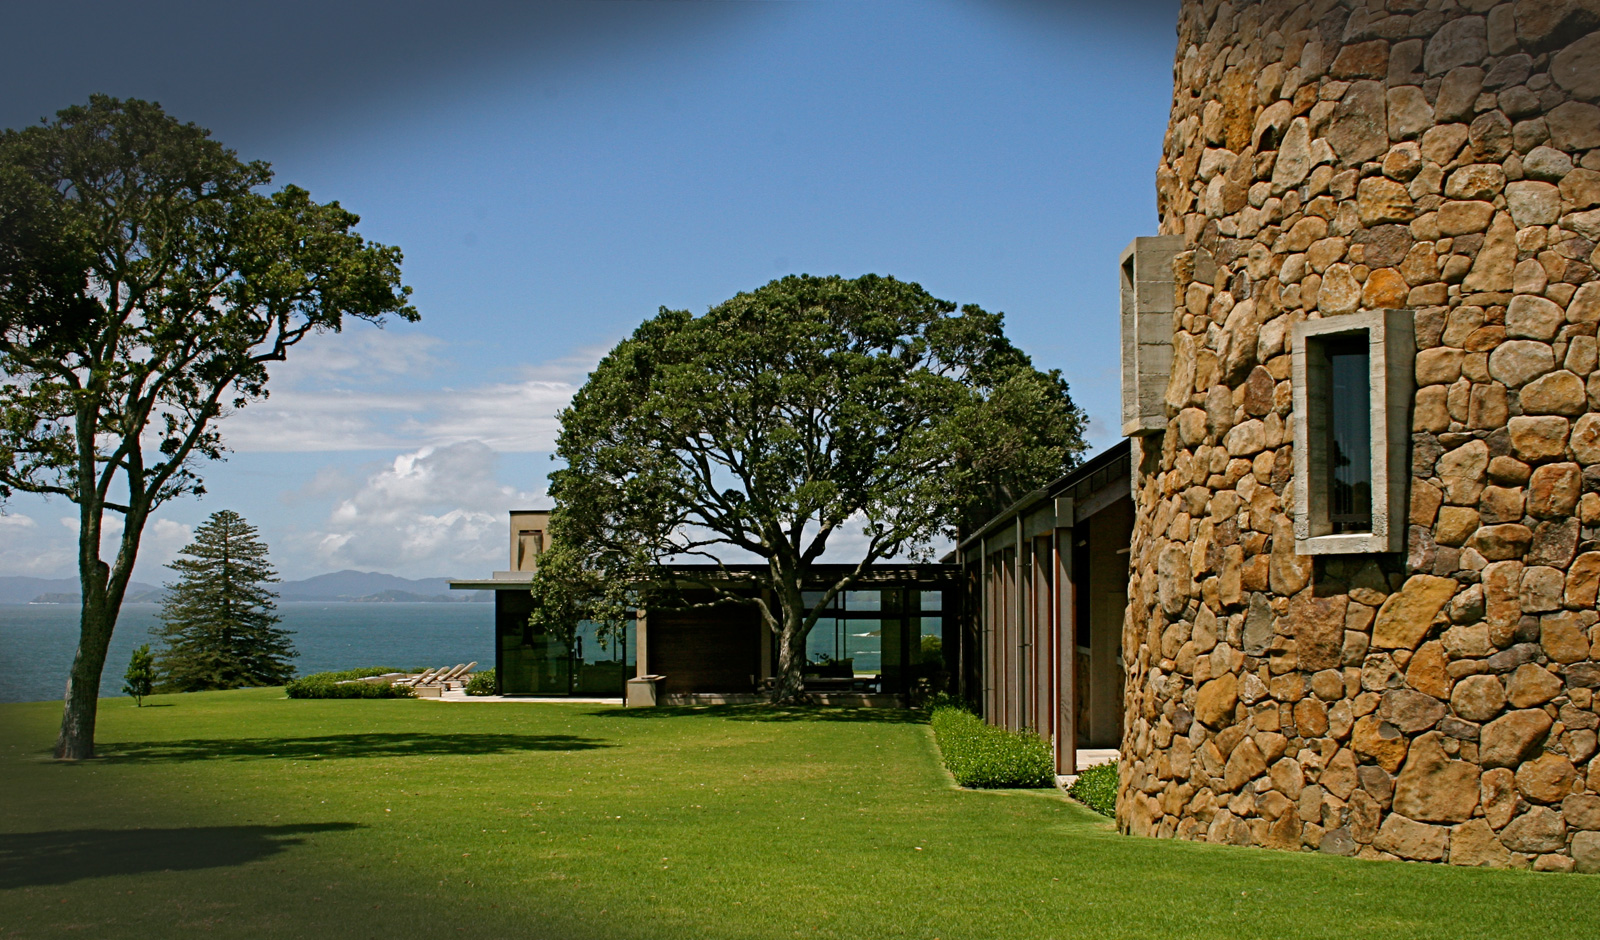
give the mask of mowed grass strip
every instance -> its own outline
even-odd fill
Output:
[[[957,790],[941,767],[927,727],[905,712],[746,708],[628,710],[593,705],[406,701],[289,701],[279,689],[153,697],[142,710],[123,699],[102,702],[101,759],[72,766],[47,759],[59,706],[43,703],[0,707],[0,937],[183,937],[428,936],[568,938],[858,938],[1437,937],[1585,936],[1592,932],[1600,879],[1351,860],[1120,837],[1109,822],[1051,792]]]

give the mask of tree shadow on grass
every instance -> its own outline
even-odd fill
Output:
[[[0,834],[0,890],[38,886],[61,885],[84,879],[165,871],[181,871],[241,865],[271,857],[303,843],[309,834],[354,830],[362,827],[354,823],[340,822],[298,825],[193,827],[165,829],[89,829]]]
[[[664,706],[599,710],[587,713],[595,717],[639,719],[651,719],[694,716],[720,718],[727,720],[758,722],[828,722],[918,724],[926,721],[925,713],[920,710],[904,708],[874,708],[828,705],[777,706],[764,704],[739,704],[735,705]]]
[[[100,759],[110,763],[178,762],[215,759],[236,760],[285,759],[298,760],[493,755],[540,751],[579,751],[616,746],[599,739],[564,734],[454,733],[389,732],[362,734],[340,734],[300,737],[276,737],[117,742],[99,746]]]

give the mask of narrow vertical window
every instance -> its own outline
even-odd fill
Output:
[[[1370,374],[1368,337],[1364,333],[1330,338],[1321,344],[1328,363],[1329,393],[1326,401],[1328,438],[1324,452],[1329,462],[1329,527],[1332,533],[1366,533],[1372,529],[1371,419],[1369,390]]]
[[[1294,512],[1295,550],[1302,555],[1403,551],[1407,500],[1407,464],[1415,350],[1412,313],[1405,310],[1375,310],[1295,323],[1291,333],[1294,463]]]

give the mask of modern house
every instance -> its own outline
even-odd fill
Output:
[[[887,568],[841,602],[812,638],[817,680],[874,681],[878,694],[903,694],[937,665],[992,723],[1041,733],[1069,771],[1077,748],[1120,742],[1118,826],[1130,834],[1455,864],[1600,873],[1600,346],[1600,18],[1590,4],[1435,0],[1182,0],[1171,112],[1156,180],[1159,233],[1135,240],[1120,257],[1124,441],[1011,507],[959,543],[954,565]],[[752,613],[731,605],[718,613],[646,611],[601,677],[660,675],[669,702],[752,697],[774,668],[770,639]],[[505,690],[573,693],[593,651],[527,633],[525,556],[514,520],[512,573],[458,586],[495,588]]]
[[[527,622],[532,609],[529,591],[539,558],[548,544],[549,510],[527,510],[510,512],[508,570],[494,572],[489,579],[451,581],[451,589],[495,591],[495,667],[498,690],[503,694],[597,697],[622,697],[626,681],[638,674],[637,633],[633,628],[626,631],[621,641],[603,639],[593,625],[582,625],[571,640],[533,633]]]
[[[495,591],[496,677],[500,695],[624,697],[631,679],[649,689],[635,689],[629,700],[671,705],[755,701],[777,671],[777,653],[772,632],[764,626],[754,605],[731,602],[712,605],[711,581],[735,593],[754,593],[737,583],[756,570],[749,566],[680,565],[662,569],[662,577],[673,581],[679,606],[637,612],[619,640],[605,636],[594,624],[581,624],[571,640],[534,632],[528,621],[532,609],[529,589],[548,530],[549,511],[519,511],[510,513],[510,568],[487,579],[451,581],[452,589]],[[872,705],[903,705],[913,693],[945,687],[946,677],[959,671],[962,646],[959,639],[960,571],[955,565],[881,565],[868,572],[852,589],[838,594],[807,637],[807,689],[825,701]],[[806,592],[808,601],[820,602],[828,585],[847,572],[844,566],[822,565],[813,569],[817,582]]]

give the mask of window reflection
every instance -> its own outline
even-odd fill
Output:
[[[943,688],[944,673],[942,592],[898,588],[885,590],[842,592],[820,615],[806,640],[807,675],[819,679],[851,679],[875,681],[882,692],[906,692],[921,680],[936,688]],[[813,608],[823,599],[823,592],[805,592],[802,599]]]
[[[627,678],[633,676],[636,658],[634,629],[631,621],[627,622],[621,638],[603,636],[599,625],[586,621],[579,623],[571,641],[534,631],[528,623],[526,609],[521,604],[499,618],[500,667],[499,672],[500,686],[505,693],[613,697],[622,695]]]

